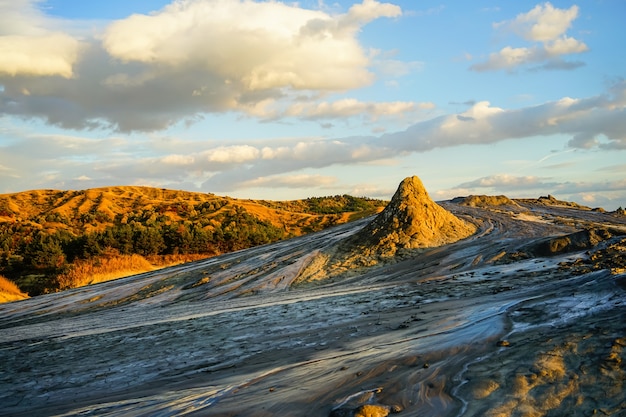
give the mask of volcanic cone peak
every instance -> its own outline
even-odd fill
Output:
[[[368,225],[349,240],[360,246],[366,245],[377,249],[381,256],[393,256],[398,249],[410,249],[432,247],[454,242],[469,236],[475,232],[475,226],[460,219],[430,199],[428,194],[421,181],[417,176],[407,178],[402,181],[392,199],[385,209]]]
[[[389,260],[407,250],[439,246],[457,241],[473,234],[476,230],[475,226],[460,219],[430,199],[421,181],[416,175],[403,180],[389,204],[375,219],[357,233],[341,241],[337,246],[327,248],[313,258],[300,274],[298,282],[321,279],[336,275],[358,267],[372,266]]]

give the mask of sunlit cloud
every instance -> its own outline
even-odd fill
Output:
[[[238,184],[238,188],[254,188],[258,187],[275,188],[315,188],[325,186],[332,186],[338,182],[337,177],[315,174],[295,174],[293,175],[279,175],[255,178],[247,181],[243,181]]]
[[[547,181],[547,179],[534,176],[515,176],[507,174],[495,174],[460,184],[459,184],[457,188],[464,189],[474,189],[485,188],[497,191],[509,190],[532,189],[550,187],[554,186],[555,183]]]
[[[376,79],[375,59],[359,41],[358,34],[363,26],[376,19],[401,17],[402,11],[398,5],[369,0],[352,5],[345,13],[333,14],[320,10],[305,9],[294,3],[214,0],[176,1],[151,14],[137,14],[112,22],[96,35],[80,37],[58,31],[50,18],[38,11],[35,0],[0,3],[0,16],[11,11],[24,25],[6,25],[0,32],[0,113],[28,118],[39,118],[49,124],[72,129],[113,129],[121,132],[161,130],[180,122],[192,123],[204,114],[233,111],[265,119],[289,116],[289,108],[298,103],[298,95],[307,94],[313,103],[323,107],[328,101],[315,102],[328,93],[344,92],[371,85]],[[396,103],[367,103],[366,113],[372,119],[401,111]],[[415,63],[389,62],[381,65],[398,75],[413,70]],[[338,114],[329,111],[312,115],[313,118],[339,118],[346,109],[338,109]],[[411,111],[419,103],[408,103],[403,111]],[[307,112],[300,112],[297,117],[308,118]],[[0,17],[1,23],[9,22],[10,17]],[[330,110],[339,105],[330,103]]]
[[[322,119],[341,118],[357,116],[365,116],[370,120],[376,120],[381,117],[390,116],[401,116],[423,110],[429,110],[435,107],[434,103],[397,102],[364,102],[353,99],[342,99],[334,102],[302,103],[295,103],[285,110],[282,116],[286,116],[307,119]]]
[[[589,47],[585,43],[565,34],[571,27],[573,22],[578,16],[579,8],[575,4],[568,9],[555,8],[550,2],[536,6],[528,12],[519,15],[514,19],[493,24],[494,28],[514,33],[526,41],[533,43],[528,46],[513,47],[507,45],[497,52],[491,53],[486,61],[474,64],[469,68],[475,71],[510,70],[531,65],[530,70],[549,69],[560,69],[565,70],[577,68],[585,64],[579,61],[570,62],[562,60],[562,56],[582,53],[588,51]]]
[[[55,19],[46,16],[36,7],[37,1],[33,0],[0,1],[0,80],[4,77],[26,76],[33,77],[37,76],[71,78],[74,74],[74,66],[79,58],[80,46],[79,40],[57,28],[58,24]]]

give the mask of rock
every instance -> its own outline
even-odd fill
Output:
[[[591,228],[563,236],[556,237],[547,239],[535,244],[528,248],[529,252],[539,256],[549,256],[564,253],[578,251],[593,248],[600,242],[607,240],[613,236],[612,231],[602,228]]]

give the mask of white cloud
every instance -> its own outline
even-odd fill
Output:
[[[280,175],[264,177],[260,177],[239,183],[239,188],[261,188],[265,187],[270,188],[315,188],[325,186],[331,186],[337,183],[337,178],[332,176],[327,176],[316,174],[295,174],[293,175]]]
[[[515,19],[494,24],[494,28],[510,31],[516,34],[526,41],[533,42],[530,46],[515,47],[505,46],[497,52],[491,53],[486,61],[475,64],[469,68],[475,71],[510,70],[529,65],[542,64],[531,68],[535,70],[542,69],[574,69],[584,64],[580,62],[569,62],[563,61],[562,56],[586,52],[588,48],[585,43],[566,35],[567,31],[578,16],[578,7],[574,5],[568,9],[560,9],[553,7],[549,2],[542,5],[538,5],[528,12],[518,15]]]
[[[13,77],[22,75],[29,76],[57,76],[68,78],[73,77],[73,68],[78,59],[80,48],[80,42],[73,37],[56,29],[57,24],[54,19],[48,18],[36,8],[37,0],[22,0],[6,1],[0,1],[0,77],[5,76]]]
[[[367,69],[368,59],[353,34],[360,26],[380,17],[392,17],[401,14],[399,7],[370,0],[351,7],[346,15],[332,16],[320,11],[309,10],[278,2],[262,2],[222,0],[189,1],[182,0],[171,4],[159,12],[149,15],[134,15],[111,24],[104,35],[103,44],[109,55],[125,62],[166,65],[172,68],[189,70],[193,68],[213,74],[223,80],[238,84],[251,91],[288,87],[296,89],[339,90],[360,87],[372,82],[372,75]]]
[[[555,8],[551,3],[547,2],[542,5],[536,5],[533,9],[526,13],[519,14],[515,19],[494,24],[494,27],[502,27],[507,28],[523,38],[530,41],[546,42],[556,40],[563,35],[571,27],[572,23],[578,16],[579,8],[575,4],[568,9],[561,9]]]
[[[366,116],[372,120],[376,120],[380,117],[389,116],[399,116],[419,110],[427,109],[431,109],[436,106],[432,103],[398,102],[364,102],[353,99],[344,99],[331,102],[324,102],[312,103],[308,102],[294,103],[284,111],[283,116],[296,117],[306,119],[316,119],[341,118],[361,115]]]
[[[205,152],[204,155],[207,161],[223,164],[239,164],[244,163],[258,159],[261,153],[256,147],[245,145],[239,145],[235,146],[222,146]]]
[[[535,189],[541,187],[554,186],[554,183],[546,182],[546,179],[534,176],[515,176],[507,174],[495,174],[461,184],[454,188],[467,189],[488,188],[497,191],[506,191],[524,189]]]
[[[77,59],[79,51],[79,42],[70,36],[60,33],[52,33],[44,36],[0,36],[0,74],[12,76],[20,75],[39,76],[53,76],[57,75],[66,78],[73,77],[73,66]]]
[[[172,154],[164,157],[160,160],[160,162],[167,165],[184,166],[191,165],[195,162],[195,158],[193,156],[189,155]]]
[[[375,60],[359,42],[359,30],[373,19],[402,16],[402,10],[396,5],[370,0],[355,4],[342,15],[303,8],[294,3],[244,0],[180,0],[148,15],[136,14],[111,23],[96,36],[82,32],[80,36],[58,31],[58,23],[37,10],[37,0],[0,1],[0,56],[10,59],[0,59],[0,113],[29,118],[42,118],[45,122],[65,128],[80,129],[108,128],[126,132],[160,130],[181,121],[192,122],[206,113],[234,111],[266,119],[281,117],[282,112],[305,95],[315,102],[330,94],[367,86],[375,81]],[[383,103],[368,114],[374,118],[376,112],[383,114],[396,103]],[[394,66],[397,73],[413,69],[414,64],[397,62]],[[7,12],[19,17],[20,24],[13,23]]]
[[[544,45],[545,50],[548,56],[548,57],[552,57],[562,55],[580,53],[587,51],[588,47],[583,43],[573,38],[569,37],[562,37],[564,38],[557,39]]]

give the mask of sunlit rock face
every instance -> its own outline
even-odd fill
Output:
[[[475,233],[476,226],[457,217],[433,201],[429,196],[420,179],[416,175],[403,180],[387,207],[367,225],[357,233],[345,239],[334,247],[330,247],[320,252],[302,272],[299,281],[306,281],[323,279],[352,269],[371,266],[399,258],[413,250],[440,246],[458,241]]]

